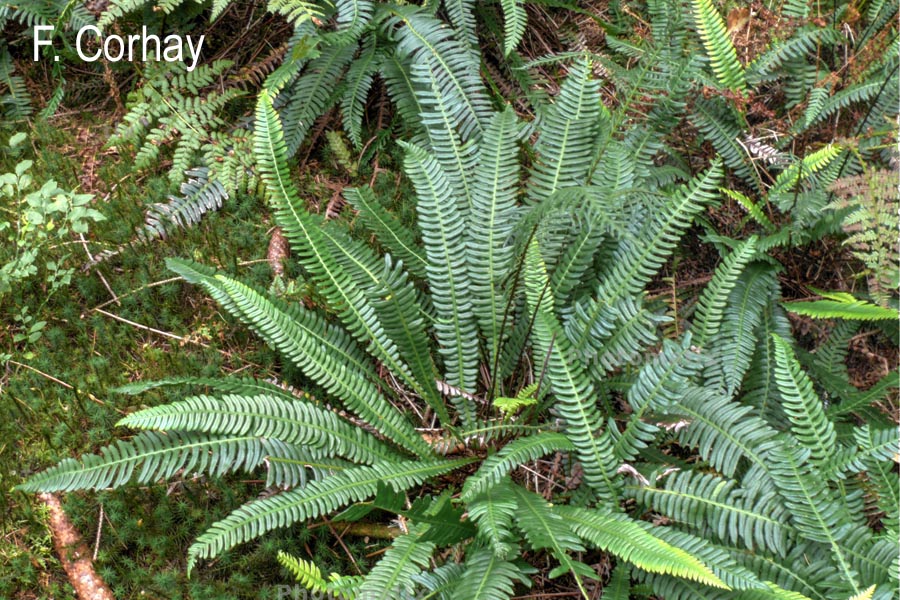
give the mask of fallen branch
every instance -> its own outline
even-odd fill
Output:
[[[72,586],[75,590],[79,600],[115,600],[113,594],[103,580],[94,570],[89,550],[65,513],[57,496],[53,494],[43,493],[38,496],[39,500],[47,506],[49,511],[49,527],[51,531],[55,549]]]

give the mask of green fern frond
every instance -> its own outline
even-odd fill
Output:
[[[805,539],[827,545],[834,560],[834,566],[845,582],[858,593],[861,589],[842,542],[851,531],[853,521],[845,506],[836,499],[832,490],[828,489],[819,471],[811,464],[809,448],[791,447],[784,441],[774,451],[772,468],[773,478],[788,510],[793,524]]]
[[[199,559],[216,556],[237,545],[255,538],[270,530],[321,516],[353,502],[360,502],[375,494],[379,484],[387,485],[398,491],[403,491],[428,479],[461,467],[471,461],[463,459],[454,461],[414,461],[394,463],[383,462],[373,466],[349,469],[303,487],[243,505],[224,519],[215,523],[204,533],[198,537],[188,552],[188,573]]]
[[[422,539],[433,525],[422,523],[411,526],[408,533],[395,539],[393,544],[365,577],[358,591],[358,597],[376,600],[392,600],[396,598],[412,597],[415,585],[414,577],[429,565],[430,558],[436,547],[435,542]]]
[[[197,396],[181,401],[146,409],[130,414],[119,421],[117,425],[140,429],[192,431],[231,436],[254,436],[265,439],[277,439],[287,443],[323,449],[356,462],[371,464],[381,460],[396,460],[400,457],[368,433],[342,419],[332,411],[295,399],[286,401],[276,397],[263,395],[251,396],[226,395],[220,398]]]
[[[516,582],[530,587],[531,581],[525,575],[518,564],[504,560],[488,549],[482,549],[468,552],[466,558],[465,569],[458,578],[458,585],[451,596],[451,600],[506,600],[514,595]]]
[[[146,483],[168,478],[183,470],[183,474],[206,472],[216,476],[242,468],[248,471],[261,464],[268,452],[267,443],[255,436],[222,436],[172,431],[166,433],[142,432],[128,441],[120,441],[101,450],[100,454],[86,454],[79,460],[70,458],[62,460],[58,465],[28,479],[19,489],[30,492],[44,491],[49,492],[118,487],[133,479],[138,483]]]
[[[851,294],[840,292],[819,292],[826,299],[817,301],[799,302],[785,302],[781,305],[790,312],[820,319],[831,319],[835,318],[866,321],[895,320],[899,317],[896,310],[887,308],[855,298]]]
[[[732,402],[722,394],[716,394],[701,388],[689,389],[677,406],[671,409],[673,413],[682,415],[690,422],[689,426],[679,432],[679,442],[689,447],[697,447],[702,457],[719,472],[729,477],[734,476],[742,457],[750,461],[751,469],[743,479],[746,487],[771,486],[769,472],[772,462],[771,453],[776,446],[777,432],[765,421],[754,414],[753,407]]]
[[[375,382],[378,378],[359,350],[342,330],[325,322],[321,317],[296,305],[288,306],[277,300],[266,298],[259,292],[241,283],[223,276],[200,271],[190,263],[169,259],[168,266],[187,280],[199,284],[229,311],[252,327],[267,342],[287,355],[310,377],[322,385],[349,408],[396,443],[422,456],[428,456],[433,453],[407,420],[382,395]]]
[[[7,119],[13,121],[27,118],[32,113],[31,99],[25,84],[25,80],[21,76],[13,75],[14,67],[11,56],[4,43],[0,48],[0,113]]]
[[[478,47],[478,39],[476,31],[476,20],[474,12],[474,8],[475,4],[474,0],[443,0],[442,4],[444,5],[451,23],[457,31],[459,39],[466,42],[473,49]]]
[[[832,457],[836,447],[836,437],[833,424],[827,417],[822,403],[813,388],[812,381],[801,369],[789,342],[773,333],[773,340],[775,344],[775,375],[782,397],[784,410],[792,424],[791,430],[802,445],[810,450],[813,461],[820,467],[825,467]]]
[[[338,101],[337,90],[346,69],[353,59],[356,49],[356,44],[336,44],[322,49],[318,57],[310,61],[302,73],[279,97],[287,102],[281,111],[281,122],[285,124],[283,136],[286,144],[287,157],[295,154],[317,119]]]
[[[450,194],[450,188],[444,171],[434,157],[414,145],[403,144],[406,151],[405,168],[418,193],[417,214],[428,261],[427,272],[434,306],[440,315],[445,315],[434,326],[445,362],[446,379],[450,384],[469,392],[475,391],[478,359],[477,346],[472,343],[476,334],[474,315],[469,291],[470,281],[465,254],[458,251],[465,246],[464,220]],[[461,395],[458,410],[462,411],[464,423],[471,424],[474,420],[474,406]]]
[[[279,550],[276,556],[279,563],[295,577],[298,582],[309,590],[323,594],[328,592],[328,587],[327,582],[322,576],[321,572],[317,566],[311,562],[305,561]]]
[[[189,227],[199,222],[207,212],[219,210],[230,195],[221,182],[210,178],[209,169],[202,167],[189,170],[184,175],[188,178],[180,186],[180,196],[169,196],[168,202],[154,204],[148,209],[145,219],[145,229],[146,237],[159,237],[164,239],[176,229]]]
[[[536,550],[547,549],[561,564],[548,575],[552,578],[567,572],[571,574],[579,591],[585,599],[589,598],[582,579],[585,577],[596,578],[596,573],[588,566],[573,559],[569,553],[583,552],[584,548],[569,523],[560,515],[540,496],[515,484],[511,487],[517,499],[518,509],[516,513],[516,523],[523,532],[530,546]]]
[[[788,195],[793,202],[793,189],[807,180],[813,175],[825,169],[845,150],[838,145],[830,144],[812,153],[795,162],[781,173],[777,177],[775,182],[769,192],[770,197],[780,195]],[[779,205],[779,209],[787,206]]]
[[[765,308],[778,284],[773,268],[759,264],[749,266],[736,283],[730,295],[724,319],[718,337],[719,342],[714,350],[713,366],[708,371],[714,370],[721,374],[723,384],[728,396],[733,396],[740,387],[756,353],[758,340],[756,333],[760,327]]]
[[[771,551],[783,557],[786,553],[788,536],[791,532],[788,515],[774,491],[760,492],[740,488],[735,481],[696,471],[672,473],[666,477],[664,487],[630,486],[626,488],[641,503],[681,524],[690,525],[693,530],[714,532],[718,539],[734,544],[742,544],[750,551]]]
[[[428,64],[413,64],[411,74],[412,82],[416,87],[422,112],[420,118],[429,139],[428,148],[445,172],[450,188],[450,196],[463,216],[468,216],[472,206],[474,179],[471,175],[478,161],[478,153],[474,139],[464,142],[459,132],[460,124],[451,99],[442,95],[437,71]]]
[[[593,510],[570,506],[560,506],[553,509],[555,513],[560,514],[573,528],[576,534],[592,546],[612,554],[648,572],[666,574],[699,582],[714,587],[729,589],[727,585],[696,557],[657,538],[637,522],[624,515],[598,510]]]
[[[736,51],[732,42],[726,31],[724,21],[710,0],[690,0],[696,29],[702,40],[713,70],[720,84],[727,89],[742,91],[746,88],[744,70],[737,58]]]
[[[454,36],[454,30],[417,7],[395,5],[390,10],[402,24],[397,33],[397,53],[406,60],[428,67],[434,74],[442,101],[453,107],[453,122],[458,124],[460,137],[463,143],[471,139],[479,139],[491,114],[489,100],[479,74],[479,65],[476,56]]]
[[[460,499],[467,502],[498,484],[509,473],[520,465],[534,460],[542,456],[559,451],[574,451],[575,447],[564,434],[553,432],[546,432],[520,438],[504,446],[500,451],[486,459],[479,468],[477,472],[467,478]]]
[[[697,372],[699,368],[698,358],[691,347],[691,336],[687,334],[680,345],[668,340],[664,341],[662,351],[642,367],[627,392],[627,400],[632,410],[624,429],[615,439],[614,452],[617,458],[623,461],[632,460],[655,439],[660,427],[647,421],[652,414],[663,414],[673,408],[682,396],[690,380]]]
[[[594,386],[580,364],[575,358],[570,345],[553,312],[554,303],[545,267],[536,242],[532,240],[527,252],[524,277],[529,308],[533,321],[532,337],[536,367],[545,371],[556,400],[556,407],[565,422],[565,432],[576,448],[584,470],[586,483],[604,500],[612,501],[616,498],[619,482],[616,473],[618,466],[613,450],[612,440],[608,432],[601,431],[602,421],[597,410]]]
[[[225,393],[245,395],[265,394],[278,397],[287,400],[291,400],[304,395],[303,391],[293,393],[288,389],[267,381],[251,378],[231,377],[211,378],[187,376],[165,379],[134,382],[110,389],[112,392],[130,395],[137,395],[157,388],[173,386],[202,386],[212,390]]]
[[[385,208],[378,200],[370,187],[361,187],[357,188],[348,188],[343,191],[344,198],[359,212],[360,218],[367,229],[372,232],[386,249],[392,253],[395,258],[402,260],[409,272],[422,279],[426,278],[426,259],[421,249],[416,243],[414,233]]]
[[[516,514],[517,502],[510,480],[506,478],[499,483],[487,489],[482,495],[468,503],[468,510],[469,516],[478,526],[478,536],[488,542],[494,555],[505,560],[513,551],[514,546],[513,541],[512,525]]]
[[[341,267],[341,254],[350,252],[350,247],[345,243],[330,244],[328,233],[306,210],[298,190],[291,179],[286,162],[287,154],[280,122],[267,93],[262,91],[257,105],[255,139],[255,155],[275,210],[275,217],[295,251],[300,255],[301,263],[309,270],[322,293],[341,318],[351,334],[359,341],[368,345],[368,350],[395,373],[415,385],[415,381],[400,356],[396,345],[386,334],[382,324],[364,293],[351,278],[355,271]],[[357,257],[351,253],[346,260],[354,261]]]
[[[481,333],[488,342],[486,355],[492,364],[506,334],[500,330],[509,295],[504,284],[513,266],[513,248],[508,244],[517,220],[515,204],[519,181],[518,141],[522,132],[514,111],[508,106],[504,111],[497,113],[487,126],[479,151],[477,163],[473,172],[472,205],[468,221],[469,230],[467,251],[471,281],[470,288],[473,306]]]
[[[707,203],[712,201],[723,174],[721,160],[714,160],[709,169],[675,192],[644,225],[639,235],[630,241],[626,240],[614,254],[609,271],[600,285],[597,297],[609,303],[624,295],[638,295],[665,260],[674,250],[679,238]],[[580,343],[576,342],[576,347],[581,347]]]
[[[534,148],[539,158],[536,166],[531,170],[527,195],[534,203],[546,200],[557,190],[586,182],[591,166],[597,134],[601,124],[601,118],[609,119],[609,113],[600,103],[599,84],[592,77],[591,62],[586,58],[575,63],[563,84],[555,102],[539,116],[538,126],[541,133]]]
[[[524,34],[527,23],[527,17],[522,0],[501,0],[501,8],[503,13],[504,25],[503,48],[503,54],[507,57],[515,51]]]
[[[730,294],[748,263],[754,258],[756,251],[757,236],[751,236],[735,248],[714,271],[712,279],[699,298],[697,308],[691,326],[695,345],[702,348],[718,333],[724,314],[725,307]]]

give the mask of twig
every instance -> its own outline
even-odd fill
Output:
[[[15,365],[28,369],[54,382],[59,384],[68,389],[72,390],[76,389],[72,385],[65,382],[39,370],[29,365],[15,361],[10,359],[8,362]]]
[[[139,329],[151,332],[168,338],[177,340],[186,343],[193,343],[205,347],[209,347],[207,344],[160,330],[152,328],[148,326],[137,323],[101,309],[97,308],[95,311],[114,319]]]
[[[98,554],[100,542],[104,517],[104,508],[101,502],[100,508],[97,531],[94,548],[92,560],[96,562]]]
[[[119,299],[103,275],[99,270],[95,269],[95,273],[97,274],[101,281],[112,297],[111,302],[115,302],[117,305],[121,306]],[[89,260],[89,264],[94,264],[95,260],[88,248],[87,242],[83,234],[79,233],[80,242]]]

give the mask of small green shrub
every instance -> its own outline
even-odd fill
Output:
[[[4,249],[0,255],[0,309],[8,314],[15,323],[12,343],[26,345],[36,342],[40,338],[47,323],[38,317],[42,308],[57,291],[70,284],[74,268],[66,264],[71,253],[56,250],[71,240],[72,234],[86,234],[90,223],[103,220],[104,216],[90,206],[93,195],[79,194],[61,189],[53,179],[40,184],[29,174],[34,162],[25,158],[16,164],[14,171],[0,174],[0,197],[4,201],[0,211],[0,235],[5,240]],[[42,301],[36,309],[25,304],[9,306],[12,299],[21,297],[21,288],[29,288],[33,286],[41,288]],[[18,132],[9,139],[7,151],[14,155],[20,153],[27,138],[26,134]],[[0,362],[5,362],[12,354],[0,354]]]

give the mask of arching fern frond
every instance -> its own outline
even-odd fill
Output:
[[[592,77],[590,60],[584,58],[573,65],[553,105],[545,109],[539,117],[540,136],[534,147],[539,159],[531,174],[528,190],[529,198],[535,202],[544,201],[559,189],[585,183],[588,177],[601,115],[608,119],[610,115],[600,102],[599,85]]]
[[[745,267],[755,257],[757,236],[750,236],[747,240],[739,244],[723,261],[715,270],[712,279],[700,296],[691,327],[695,345],[702,348],[718,333],[724,314],[725,307],[729,296]]]
[[[464,570],[458,578],[458,584],[450,600],[505,600],[513,596],[516,582],[530,587],[531,581],[525,575],[522,568],[518,564],[501,559],[489,549],[484,548],[468,552]]]
[[[168,478],[181,470],[184,474],[205,472],[216,476],[239,469],[249,470],[259,465],[269,452],[265,441],[255,436],[219,436],[200,433],[185,433],[175,431],[167,433],[144,432],[135,436],[129,441],[120,441],[101,450],[100,454],[86,454],[79,460],[70,458],[22,483],[20,489],[31,492],[44,491],[49,492],[118,487],[133,479],[136,483],[146,483]]]
[[[561,564],[548,575],[552,578],[567,572],[572,574],[576,585],[584,598],[588,598],[583,581],[583,577],[596,578],[596,573],[586,565],[573,559],[569,553],[582,552],[584,548],[569,523],[560,515],[540,496],[515,484],[512,488],[517,498],[518,508],[516,515],[516,523],[523,532],[531,547],[536,550],[547,549]]]
[[[230,548],[255,538],[270,530],[317,517],[353,502],[360,502],[375,494],[379,484],[385,484],[397,491],[403,491],[428,479],[461,467],[470,461],[464,459],[453,461],[415,461],[395,463],[383,462],[374,466],[349,469],[303,487],[243,505],[224,519],[215,523],[193,543],[188,552],[188,572],[192,569],[198,559],[216,556]]]
[[[373,463],[379,460],[396,460],[400,457],[370,434],[342,419],[335,412],[295,399],[289,402],[273,396],[262,395],[252,396],[226,395],[220,398],[198,396],[132,413],[119,421],[118,425],[141,429],[193,431],[222,435],[254,436],[265,439],[277,439],[287,443],[323,449],[356,462]]]
[[[775,375],[782,397],[784,410],[792,424],[792,431],[802,445],[810,450],[813,461],[820,467],[825,467],[832,457],[836,447],[836,437],[834,427],[826,414],[822,403],[813,388],[812,382],[801,368],[789,343],[779,336],[773,334],[776,361]]]
[[[520,465],[556,451],[574,451],[575,447],[564,434],[553,432],[544,432],[520,438],[504,446],[500,451],[486,459],[475,474],[468,477],[464,486],[460,499],[464,501],[468,501],[496,486],[507,474]]]
[[[450,384],[469,392],[475,391],[478,357],[477,346],[471,343],[475,336],[475,322],[469,290],[470,280],[465,254],[458,251],[465,246],[464,220],[450,194],[450,187],[444,171],[433,156],[413,145],[404,144],[406,151],[405,168],[416,189],[418,197],[417,214],[428,260],[427,272],[434,306],[440,314],[445,316],[434,325],[445,363],[446,373],[445,378]],[[474,422],[474,408],[466,398],[459,396],[465,424]]]
[[[787,548],[787,539],[791,532],[788,515],[774,491],[753,491],[740,488],[736,481],[696,471],[685,471],[667,475],[664,487],[636,486],[626,487],[626,491],[633,493],[637,501],[681,524],[690,525],[694,531],[713,531],[718,539],[734,544],[743,544],[747,549],[760,551],[769,550],[781,556],[785,555]]]
[[[565,422],[565,432],[576,448],[584,470],[586,483],[604,500],[614,501],[620,483],[616,474],[618,466],[613,450],[612,440],[608,432],[601,432],[602,422],[597,408],[594,386],[572,352],[571,347],[553,312],[554,301],[550,290],[546,270],[536,242],[532,240],[527,252],[524,277],[529,308],[534,323],[532,336],[536,366],[545,371],[557,402],[556,406]]]
[[[486,489],[482,495],[468,502],[468,512],[470,517],[478,526],[478,536],[487,541],[494,555],[505,560],[514,549],[513,540],[512,525],[516,514],[517,504],[516,497],[509,478],[504,478],[501,482]]]
[[[409,597],[413,595],[415,584],[414,577],[428,566],[430,558],[436,547],[435,542],[422,539],[433,525],[420,523],[410,527],[408,533],[397,538],[391,546],[365,577],[358,591],[358,597],[376,600],[391,600],[395,598]]]
[[[171,259],[168,263],[170,267],[189,281],[200,284],[230,312],[251,326],[267,342],[284,353],[313,380],[318,382],[343,402],[349,408],[396,443],[422,456],[430,456],[432,452],[404,416],[389,403],[375,384],[377,377],[365,358],[342,330],[326,323],[321,317],[296,305],[287,305],[275,299],[269,299],[250,287],[219,274],[214,276],[199,271],[188,263]]]
[[[714,73],[722,86],[728,89],[739,91],[745,90],[746,85],[743,68],[737,58],[736,51],[732,42],[726,31],[724,21],[710,0],[690,0],[696,29],[701,38]]]
[[[615,253],[610,268],[599,287],[597,296],[609,303],[626,294],[637,296],[674,249],[680,237],[704,206],[712,201],[723,174],[721,161],[715,160],[707,171],[699,175],[664,201],[658,211],[649,219],[635,239],[625,241]]]
[[[696,557],[652,535],[647,529],[637,522],[624,515],[598,510],[592,510],[571,506],[561,506],[553,509],[555,513],[560,514],[573,528],[576,534],[592,546],[610,553],[648,572],[667,574],[703,583],[715,587],[728,589],[727,585]]]

